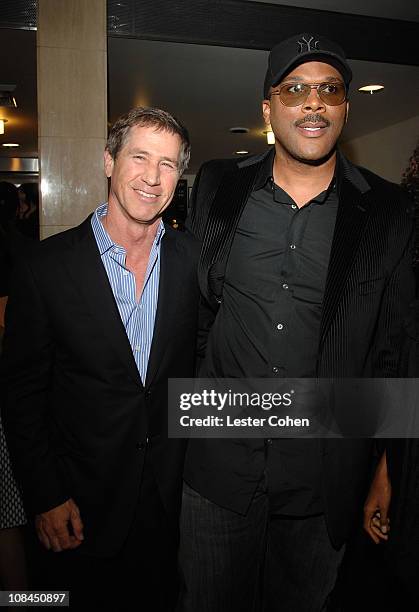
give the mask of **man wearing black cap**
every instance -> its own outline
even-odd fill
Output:
[[[354,167],[335,147],[348,116],[348,89],[352,74],[341,47],[317,34],[299,34],[277,45],[271,50],[264,88],[263,115],[275,134],[275,147],[265,154],[242,161],[216,160],[203,165],[194,185],[190,226],[203,243],[200,265],[202,301],[200,354],[202,361],[200,376],[209,378],[272,377],[397,377],[403,314],[413,296],[414,283],[409,252],[412,229],[409,206],[400,189],[366,170]],[[181,555],[185,581],[182,610],[192,612],[259,611],[262,598],[265,611],[316,612],[326,609],[350,530],[356,525],[365,497],[372,443],[366,439],[191,440],[186,460]],[[386,539],[389,492],[385,457],[383,453],[366,506],[366,527],[374,541]]]

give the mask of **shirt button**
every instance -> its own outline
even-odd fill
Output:
[[[293,251],[294,250],[296,249],[296,245],[295,244],[291,244],[290,247]]]
[[[282,286],[282,287],[284,290],[288,290],[289,289],[289,285],[286,283],[285,282]]]
[[[273,444],[272,443],[272,439],[266,439],[266,443],[269,445]]]
[[[134,349],[135,351],[140,352],[141,350],[141,346],[135,346]]]
[[[276,374],[279,372],[279,367],[275,366],[272,367],[272,371],[275,375]]]
[[[297,209],[297,205],[296,204],[292,204],[291,207],[293,209]]]
[[[282,323],[278,323],[280,324],[277,324],[277,328],[278,330],[282,330],[284,326]]]
[[[129,275],[129,271],[125,270],[123,272],[124,277],[125,276]]]

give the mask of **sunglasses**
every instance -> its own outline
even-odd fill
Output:
[[[271,92],[270,96],[274,95],[278,95],[281,103],[288,107],[295,107],[304,103],[307,99],[312,89],[316,89],[319,97],[326,105],[333,106],[337,106],[341,104],[346,100],[347,96],[346,88],[344,84],[340,82],[327,82],[318,84],[300,83],[283,83],[279,89]]]

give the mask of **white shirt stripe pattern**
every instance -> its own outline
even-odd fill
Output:
[[[134,358],[143,384],[145,383],[151,346],[153,337],[158,298],[160,271],[160,256],[161,240],[165,232],[164,223],[160,222],[150,253],[142,294],[139,301],[136,300],[136,284],[134,274],[126,268],[126,250],[121,246],[114,243],[99,219],[107,214],[107,202],[96,209],[91,219],[91,224],[101,258],[107,274],[118,309],[131,346]]]

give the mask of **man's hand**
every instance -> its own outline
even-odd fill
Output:
[[[47,512],[36,515],[35,520],[35,525],[38,536],[41,542],[48,550],[52,549],[55,552],[77,548],[82,542],[84,538],[83,533],[83,524],[81,520],[79,509],[73,500],[69,499],[63,504],[52,509]],[[69,523],[71,526],[71,532],[69,529]]]
[[[377,544],[382,540],[388,540],[389,524],[388,511],[391,498],[391,484],[388,475],[386,459],[386,452],[384,452],[378,464],[369,492],[364,508],[364,520],[363,524],[364,528],[373,541]]]

